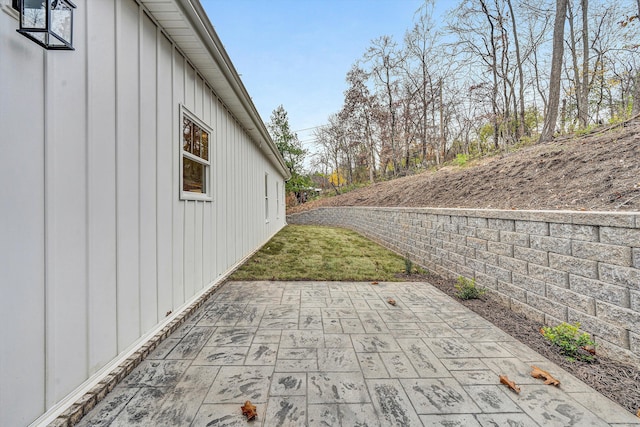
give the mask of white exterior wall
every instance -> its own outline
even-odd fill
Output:
[[[141,6],[133,0],[75,0],[74,51],[47,51],[16,32],[18,22],[6,5],[10,0],[0,0],[5,6],[0,12],[0,181],[0,322],[0,426],[28,425],[47,411],[53,411],[135,346],[141,344],[172,313],[172,317],[285,225],[284,198],[274,193],[284,187],[284,172],[263,151],[219,98],[209,84]],[[180,115],[181,103],[214,130],[210,142],[212,201],[179,201]],[[264,174],[269,176],[269,221],[265,221]]]

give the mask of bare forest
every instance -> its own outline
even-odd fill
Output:
[[[535,2],[516,0],[462,0],[444,16],[434,17],[434,0],[427,0],[416,13],[402,41],[383,35],[374,40],[346,75],[347,87],[342,108],[328,118],[328,124],[316,130],[316,154],[310,158],[315,186],[331,187],[337,193],[347,188],[408,175],[454,160],[460,163],[491,153],[503,153],[516,147],[550,140],[563,134],[589,131],[596,127],[620,123],[638,115],[640,108],[640,0],[542,0]]]

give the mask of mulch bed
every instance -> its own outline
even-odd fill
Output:
[[[492,323],[507,333],[572,374],[605,396],[618,403],[633,414],[640,414],[640,370],[632,366],[617,362],[602,356],[597,356],[595,361],[591,362],[579,361],[569,361],[560,353],[559,349],[542,336],[540,329],[545,326],[507,308],[497,300],[486,294],[481,299],[469,300],[462,300],[456,297],[455,281],[431,273],[426,275],[413,274],[409,276],[403,274],[398,276],[408,281],[426,281]]]

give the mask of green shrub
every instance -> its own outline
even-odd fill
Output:
[[[475,299],[479,298],[486,293],[486,288],[481,288],[477,286],[474,279],[470,280],[459,275],[455,287],[457,290],[456,296],[464,300]]]
[[[575,131],[576,136],[584,136],[589,134],[593,131],[595,127],[593,124],[590,124],[586,126],[588,127],[582,128],[580,128]]]
[[[467,154],[459,153],[454,160],[454,163],[461,167],[466,165],[469,159],[469,157]]]
[[[543,336],[552,343],[560,348],[561,353],[567,357],[567,359],[573,361],[577,359],[586,361],[590,361],[595,358],[585,350],[585,347],[596,347],[595,343],[587,333],[579,333],[580,323],[577,322],[572,325],[565,322],[553,327],[543,327],[542,332]]]
[[[407,275],[411,275],[413,270],[413,263],[409,257],[409,255],[407,254],[404,259],[405,267],[405,272]]]

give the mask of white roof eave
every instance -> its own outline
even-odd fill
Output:
[[[187,57],[250,136],[272,162],[281,172],[286,181],[291,177],[290,173],[257,110],[206,14],[198,0],[140,0],[164,31]]]

